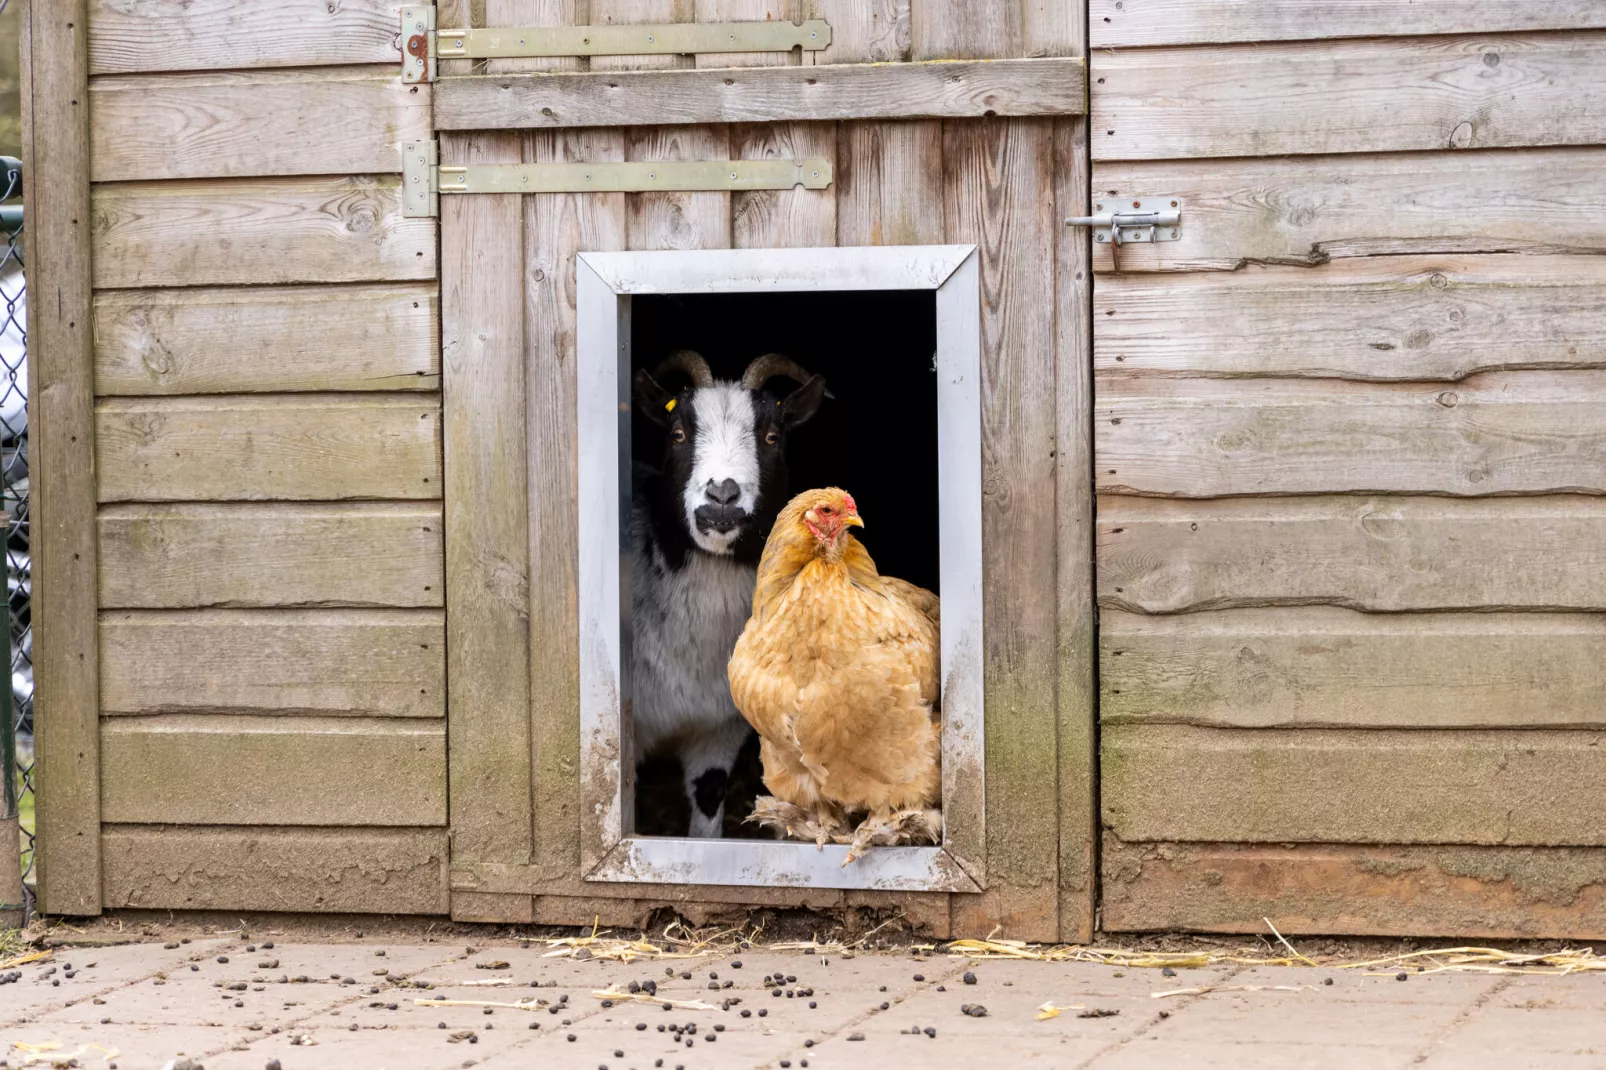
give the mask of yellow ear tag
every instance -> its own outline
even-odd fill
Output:
[[[671,398],[666,404],[665,407],[665,412],[671,412],[675,409],[678,399]]]

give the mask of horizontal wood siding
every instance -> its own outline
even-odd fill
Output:
[[[438,295],[432,282],[394,284],[106,291],[95,296],[95,390],[100,395],[143,395],[305,391],[438,390],[440,379]]]
[[[1386,843],[1606,846],[1606,794],[1598,789],[1606,775],[1606,731],[1456,731],[1220,729],[1185,725],[1124,724],[1103,727],[1102,809],[1107,830],[1124,842],[1170,839],[1189,841]]]
[[[94,282],[97,288],[432,279],[436,270],[436,221],[402,218],[399,176],[217,180],[97,185],[92,198],[95,241]]]
[[[401,63],[398,43],[400,0],[277,0],[271,5],[255,0],[191,0],[181,3],[132,3],[127,0],[89,0],[89,57],[91,74],[374,63]]]
[[[443,914],[449,909],[446,884],[447,832],[440,828],[244,828],[107,825],[102,835],[106,905],[115,908],[182,910],[412,914]]]
[[[305,71],[245,71],[198,74],[112,76],[94,79],[90,95],[93,175],[96,181],[382,173],[400,170],[400,144],[430,137],[430,85],[403,85],[397,76],[399,65],[388,67],[323,68]]]
[[[103,608],[144,608],[340,606],[438,607],[442,605],[442,541],[440,504],[286,504],[103,505],[99,521],[100,603]]]
[[[169,713],[242,713],[272,715],[333,715],[442,718],[445,714],[444,620],[440,610],[218,610],[106,611],[99,621],[101,712],[106,715]]]
[[[445,733],[441,723],[408,719],[254,717],[234,715],[164,715],[108,719],[101,725],[103,822],[214,825],[440,826],[446,822]]]
[[[441,493],[439,400],[434,395],[366,396],[103,399],[96,411],[97,474],[101,501],[184,501],[368,499],[436,499]]]

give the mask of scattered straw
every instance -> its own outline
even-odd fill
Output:
[[[661,1005],[684,1010],[712,1011],[722,1009],[699,1000],[675,1000],[642,992],[634,993],[613,988],[603,990],[593,990],[590,994],[596,999],[617,1002],[633,1001]]]
[[[88,1042],[69,1052],[62,1051],[63,1044],[58,1041],[31,1043],[14,1040],[12,1047],[20,1056],[21,1060],[18,1066],[24,1067],[43,1064],[55,1067],[69,1067],[82,1065],[79,1060],[92,1052],[100,1052],[102,1061],[108,1061],[117,1057],[120,1050]]]
[[[1046,1020],[1058,1017],[1062,1012],[1060,1008],[1050,1001],[1043,1004],[1037,1009],[1036,1020]]]
[[[534,1011],[546,1007],[534,998],[511,1002],[442,999],[436,998],[418,998],[413,1001],[415,1005],[430,1007],[444,1007],[451,1006],[504,1008],[528,1011]]]
[[[1300,985],[1249,985],[1203,986],[1175,989],[1150,993],[1150,998],[1158,999],[1186,995],[1200,995],[1220,991],[1286,991],[1290,992],[1309,991],[1320,991],[1320,986],[1302,984]]]
[[[23,954],[0,961],[0,970],[5,970],[19,966],[50,959],[54,954],[53,950],[41,950]]]

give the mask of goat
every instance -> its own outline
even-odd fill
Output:
[[[737,383],[715,380],[704,358],[689,350],[678,350],[650,373],[638,370],[633,383],[637,409],[666,431],[662,469],[636,469],[631,526],[633,638],[631,644],[631,696],[637,756],[670,749],[680,757],[691,814],[689,836],[718,837],[722,834],[724,795],[732,766],[751,729],[731,701],[726,666],[751,610],[758,560],[771,525],[787,498],[786,434],[815,415],[826,393],[824,380],[777,353],[752,360]],[[776,377],[789,377],[802,385],[781,399],[763,388]],[[688,377],[691,386],[671,395],[658,381],[673,371]]]

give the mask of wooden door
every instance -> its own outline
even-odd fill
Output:
[[[1599,75],[1606,11],[1589,4],[1370,5],[1212,0],[1091,0],[1091,124],[1094,192],[1173,197],[1183,203],[1180,241],[1098,250],[1094,299],[1104,925],[1114,929],[1262,930],[1268,917],[1284,931],[1598,937],[1606,932],[1606,499],[1606,97]]]

